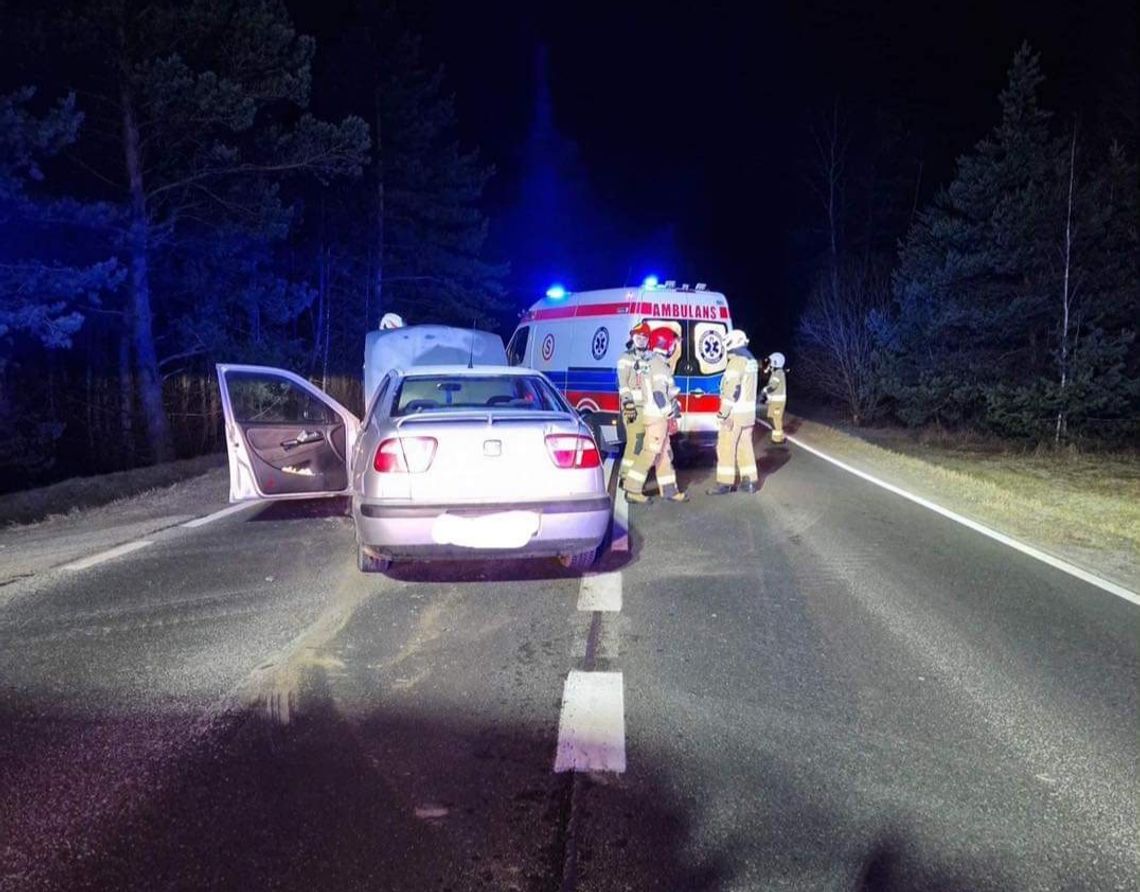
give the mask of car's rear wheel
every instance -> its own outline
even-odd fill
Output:
[[[559,561],[563,567],[574,571],[583,572],[587,571],[594,565],[597,555],[597,548],[588,550],[559,556]]]
[[[389,569],[391,563],[390,559],[384,558],[376,554],[364,546],[358,545],[358,568],[361,572],[368,573],[376,573],[383,572]]]

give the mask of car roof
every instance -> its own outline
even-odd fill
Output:
[[[490,375],[513,376],[541,375],[542,373],[532,368],[520,366],[478,365],[471,367],[464,365],[420,365],[398,370],[399,374],[405,377],[429,375],[436,376],[444,375],[461,377],[468,376],[484,376]]]

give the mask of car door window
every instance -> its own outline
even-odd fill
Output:
[[[392,380],[392,375],[388,373],[382,381],[374,397],[368,417],[365,424],[369,424],[376,418],[383,414],[384,410],[384,406],[387,399]]]
[[[330,425],[339,423],[337,415],[330,407],[294,383],[284,378],[267,376],[249,372],[230,372],[227,379],[235,420],[244,424],[315,424]]]
[[[527,347],[529,339],[529,326],[524,326],[515,332],[508,345],[507,352],[508,364],[512,366],[523,365],[525,362]]]

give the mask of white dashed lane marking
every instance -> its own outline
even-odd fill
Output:
[[[624,772],[626,768],[623,679],[621,672],[587,672],[571,671],[565,683],[559,723],[558,741],[554,772]]]
[[[617,612],[622,609],[622,576],[620,572],[611,572],[607,573],[584,575],[581,580],[579,597],[577,607],[579,611],[596,611]]]
[[[61,570],[82,570],[139,550],[153,543],[149,540],[133,541],[73,562],[62,565]]]
[[[210,523],[259,504],[258,502],[243,502],[225,508],[208,515],[200,517],[185,523],[181,525],[186,528],[196,528]]]

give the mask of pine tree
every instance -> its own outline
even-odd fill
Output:
[[[1048,114],[1037,107],[1036,92],[1042,79],[1037,56],[1024,45],[1015,56],[1007,85],[1000,95],[1002,121],[972,152],[959,159],[956,178],[914,222],[904,242],[894,283],[899,312],[889,345],[892,362],[891,390],[903,419],[914,424],[930,420],[953,423],[975,420],[984,414],[989,382],[1015,380],[1031,352],[1041,348],[1039,308],[1040,258],[1033,256],[1041,241],[1032,234],[1039,219],[1034,203],[1045,190],[1056,151],[1047,129]]]
[[[52,354],[70,346],[90,310],[121,284],[122,272],[114,257],[99,253],[87,238],[89,226],[102,224],[109,209],[58,198],[46,192],[44,164],[75,142],[83,120],[71,95],[39,115],[30,110],[37,91],[27,87],[0,98],[0,424],[6,433],[0,440],[0,492],[10,486],[21,486],[54,465],[58,441],[67,425],[58,412],[51,376]]]
[[[482,259],[489,223],[478,206],[493,169],[480,161],[477,151],[463,151],[455,141],[456,115],[453,97],[445,91],[443,68],[429,68],[422,59],[420,39],[403,32],[383,55],[383,75],[379,89],[381,131],[376,160],[383,187],[382,270],[384,308],[403,312],[414,320],[429,320],[466,325],[491,323],[499,310],[505,266]]]
[[[107,209],[30,192],[44,180],[42,164],[75,142],[84,117],[77,111],[74,95],[69,95],[46,113],[38,116],[28,109],[37,91],[29,87],[0,98],[0,345],[18,333],[29,335],[48,347],[67,347],[84,320],[84,305],[95,304],[103,293],[119,285],[122,276],[114,256],[90,261],[82,245],[77,245],[71,234],[106,215]],[[0,369],[5,355],[0,352]]]
[[[190,0],[149,4],[134,0],[100,0],[76,5],[67,31],[86,62],[84,75],[104,89],[96,106],[105,143],[88,145],[85,166],[116,186],[123,213],[123,251],[129,270],[129,296],[124,313],[148,441],[156,459],[172,455],[172,444],[163,403],[160,340],[172,328],[177,312],[161,285],[161,265],[181,238],[213,228],[224,238],[235,227],[280,235],[289,215],[280,198],[279,183],[291,174],[308,173],[322,178],[359,173],[368,145],[367,125],[356,117],[331,125],[303,112],[308,100],[313,41],[295,33],[281,0]],[[182,346],[170,343],[169,353],[178,353]]]
[[[1118,150],[1101,166],[1086,162],[1075,128],[1062,138],[1050,133],[1049,114],[1039,107],[1036,94],[1043,79],[1037,56],[1025,45],[1016,54],[1000,99],[1003,117],[992,133],[959,160],[956,178],[917,219],[903,244],[894,282],[896,313],[879,328],[896,413],[907,423],[939,422],[981,425],[1005,436],[1037,441],[1082,436],[1119,436],[1135,403],[1135,371],[1129,371],[1136,305],[1135,169]]]

